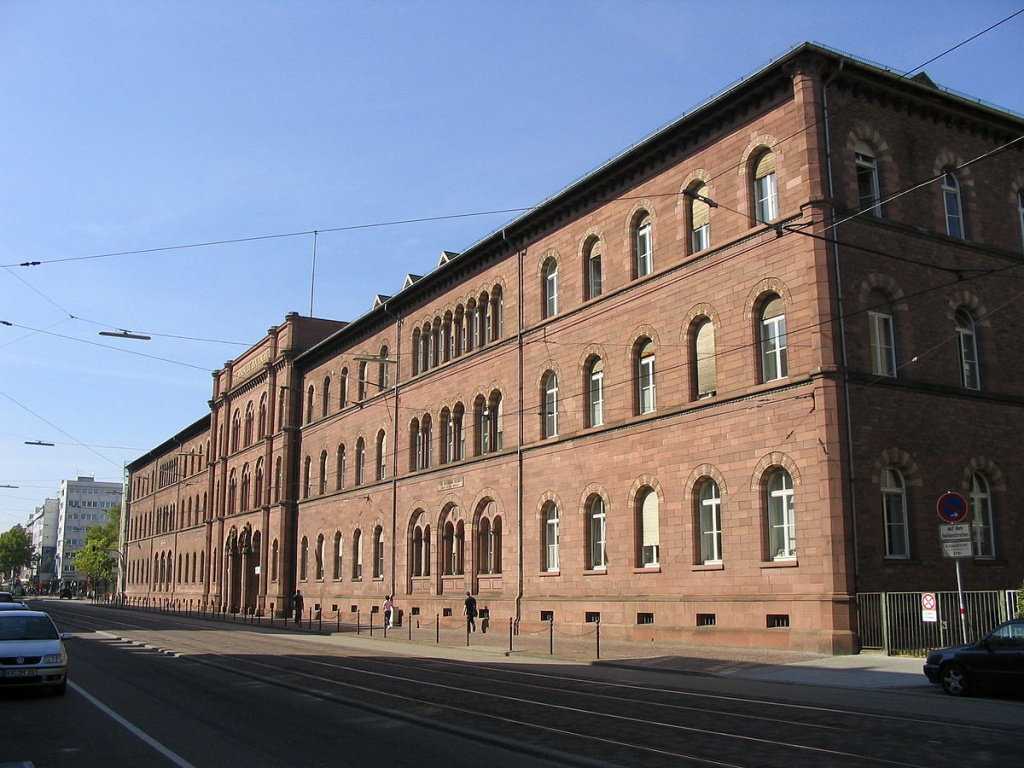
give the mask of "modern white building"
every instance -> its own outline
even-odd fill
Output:
[[[50,585],[55,579],[55,556],[57,540],[57,529],[59,514],[59,499],[46,499],[42,505],[35,508],[26,526],[36,557],[35,563],[26,573],[29,584],[41,591],[48,591]]]
[[[87,476],[80,476],[75,480],[63,480],[57,501],[58,511],[54,565],[55,578],[64,586],[84,586],[85,575],[75,570],[73,563],[75,553],[85,545],[87,528],[106,523],[110,508],[121,504],[123,487],[121,482],[101,482]]]

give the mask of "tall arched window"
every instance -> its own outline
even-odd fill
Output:
[[[330,401],[331,395],[331,381],[330,376],[326,376],[323,382],[321,397],[322,401],[321,408],[321,415],[324,417],[329,416],[331,403]]]
[[[722,561],[722,539],[721,496],[719,486],[713,479],[706,478],[701,482],[698,501],[699,507],[700,554],[699,563],[716,563]]]
[[[315,390],[312,384],[307,388],[306,407],[306,417],[305,419],[306,423],[310,423],[314,420]]]
[[[315,554],[315,580],[323,580],[325,575],[325,537],[321,533],[317,538]]]
[[[598,356],[588,360],[587,371],[587,404],[588,426],[592,427],[604,425],[604,363]]]
[[[778,191],[776,173],[775,154],[770,151],[764,151],[757,159],[753,167],[753,192],[755,216],[755,223],[768,223],[779,217]]]
[[[587,530],[587,569],[592,570],[604,570],[607,566],[607,524],[604,500],[599,496],[593,496],[588,503],[586,516]]]
[[[361,437],[356,441],[355,468],[355,485],[362,485],[365,481],[365,440]]]
[[[944,208],[946,231],[949,236],[963,239],[966,235],[965,232],[961,189],[959,180],[953,170],[945,170],[941,180],[941,188]]]
[[[696,322],[692,336],[693,342],[692,354],[694,362],[693,366],[696,398],[701,399],[711,397],[717,394],[717,376],[715,334],[714,324],[711,319],[704,317]]]
[[[545,571],[556,571],[560,570],[559,547],[559,511],[555,502],[550,501],[545,504],[543,512],[543,539],[542,562]]]
[[[328,490],[328,452],[324,450],[320,453],[319,464],[319,470],[318,474],[319,486],[319,494],[322,495],[326,494]]]
[[[501,573],[501,517],[495,514],[496,510],[494,503],[490,502],[479,518],[477,533],[478,540],[477,555],[477,572],[481,574],[496,574]]]
[[[955,318],[961,373],[961,383],[965,389],[980,390],[980,376],[977,341],[974,319],[967,310],[960,308],[955,314]]]
[[[896,377],[896,362],[893,312],[888,297],[880,291],[874,290],[869,296],[868,302],[872,309],[867,312],[869,326],[872,373],[877,376]]]
[[[788,377],[788,365],[785,302],[779,295],[772,295],[765,303],[760,318],[760,345],[762,369],[762,382],[768,382]]]
[[[880,483],[885,531],[885,556],[891,558],[908,558],[910,554],[905,484],[901,473],[896,468],[885,468],[881,471]]]
[[[299,579],[303,581],[307,580],[308,576],[309,552],[309,545],[308,538],[303,536],[301,540],[300,548]]]
[[[343,575],[343,539],[340,532],[336,532],[334,536],[333,555],[333,571],[332,575],[333,579],[341,579]]]
[[[241,477],[241,504],[240,509],[244,511],[251,508],[251,476],[249,464],[247,463],[243,465]]]
[[[653,273],[653,252],[652,219],[649,213],[642,212],[636,216],[633,231],[633,244],[635,277],[640,278]]]
[[[558,436],[558,385],[556,373],[549,371],[544,375],[542,385],[543,391],[542,414],[542,437],[547,438]]]
[[[691,251],[695,253],[710,248],[710,206],[707,201],[706,194],[708,190],[707,186],[701,183],[691,188],[689,198],[691,237]]]
[[[352,563],[353,567],[352,576],[354,580],[362,580],[363,561],[362,548],[362,539],[361,530],[358,529],[354,531],[352,541]]]
[[[584,277],[585,299],[592,299],[601,295],[603,290],[602,257],[602,245],[600,240],[595,237],[588,241],[584,248],[584,263],[585,273]]]
[[[994,558],[996,554],[994,535],[994,526],[990,486],[986,477],[980,473],[974,473],[972,477],[970,494],[972,537],[974,544],[974,555],[978,558]]]
[[[543,271],[544,279],[543,287],[544,305],[544,317],[547,318],[553,317],[558,314],[558,262],[554,259],[549,259],[545,266]]]
[[[255,418],[252,401],[248,401],[246,408],[244,423],[244,446],[247,447],[251,445],[253,441],[254,427]]]
[[[642,339],[636,343],[636,351],[637,414],[644,414],[653,413],[656,409],[655,366],[655,347],[651,339]]]
[[[380,430],[377,435],[376,442],[377,459],[376,464],[376,480],[382,480],[387,477],[387,442],[385,430]]]
[[[268,433],[267,416],[268,418],[267,396],[265,392],[260,398],[258,410],[257,431],[257,439],[263,439]]]
[[[791,476],[786,470],[777,469],[768,477],[766,498],[769,553],[770,560],[791,559],[796,557],[795,509],[793,483]]]
[[[336,451],[336,490],[342,490],[345,486],[346,460],[346,449],[344,444],[339,444]]]
[[[660,536],[659,503],[656,491],[647,487],[639,493],[635,501],[637,526],[637,567],[657,567],[660,562]]]
[[[303,467],[303,473],[302,498],[306,499],[310,497],[312,490],[312,461],[311,457],[307,455],[304,460]]]
[[[858,210],[872,216],[881,216],[880,197],[880,190],[877,161],[873,151],[869,146],[859,142],[854,151],[858,193]]]
[[[373,541],[373,577],[379,579],[384,577],[385,569],[385,540],[383,526],[376,526],[374,530]]]

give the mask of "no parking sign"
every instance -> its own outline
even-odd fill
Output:
[[[938,621],[937,610],[937,599],[935,593],[923,593],[921,597],[922,619],[923,622],[931,622],[933,623]]]

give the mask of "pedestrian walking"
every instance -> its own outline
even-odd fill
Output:
[[[465,614],[467,622],[467,631],[476,631],[477,602],[470,592],[467,592],[465,602]]]
[[[293,598],[293,603],[294,619],[296,624],[301,625],[304,607],[304,599],[300,590],[297,590]]]
[[[392,628],[393,603],[392,596],[387,594],[382,606],[383,609],[384,623],[385,628]]]

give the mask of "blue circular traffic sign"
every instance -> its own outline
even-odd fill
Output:
[[[937,511],[940,519],[947,523],[959,523],[966,519],[968,512],[968,503],[965,497],[958,493],[952,492],[947,492],[940,497],[937,503]]]

